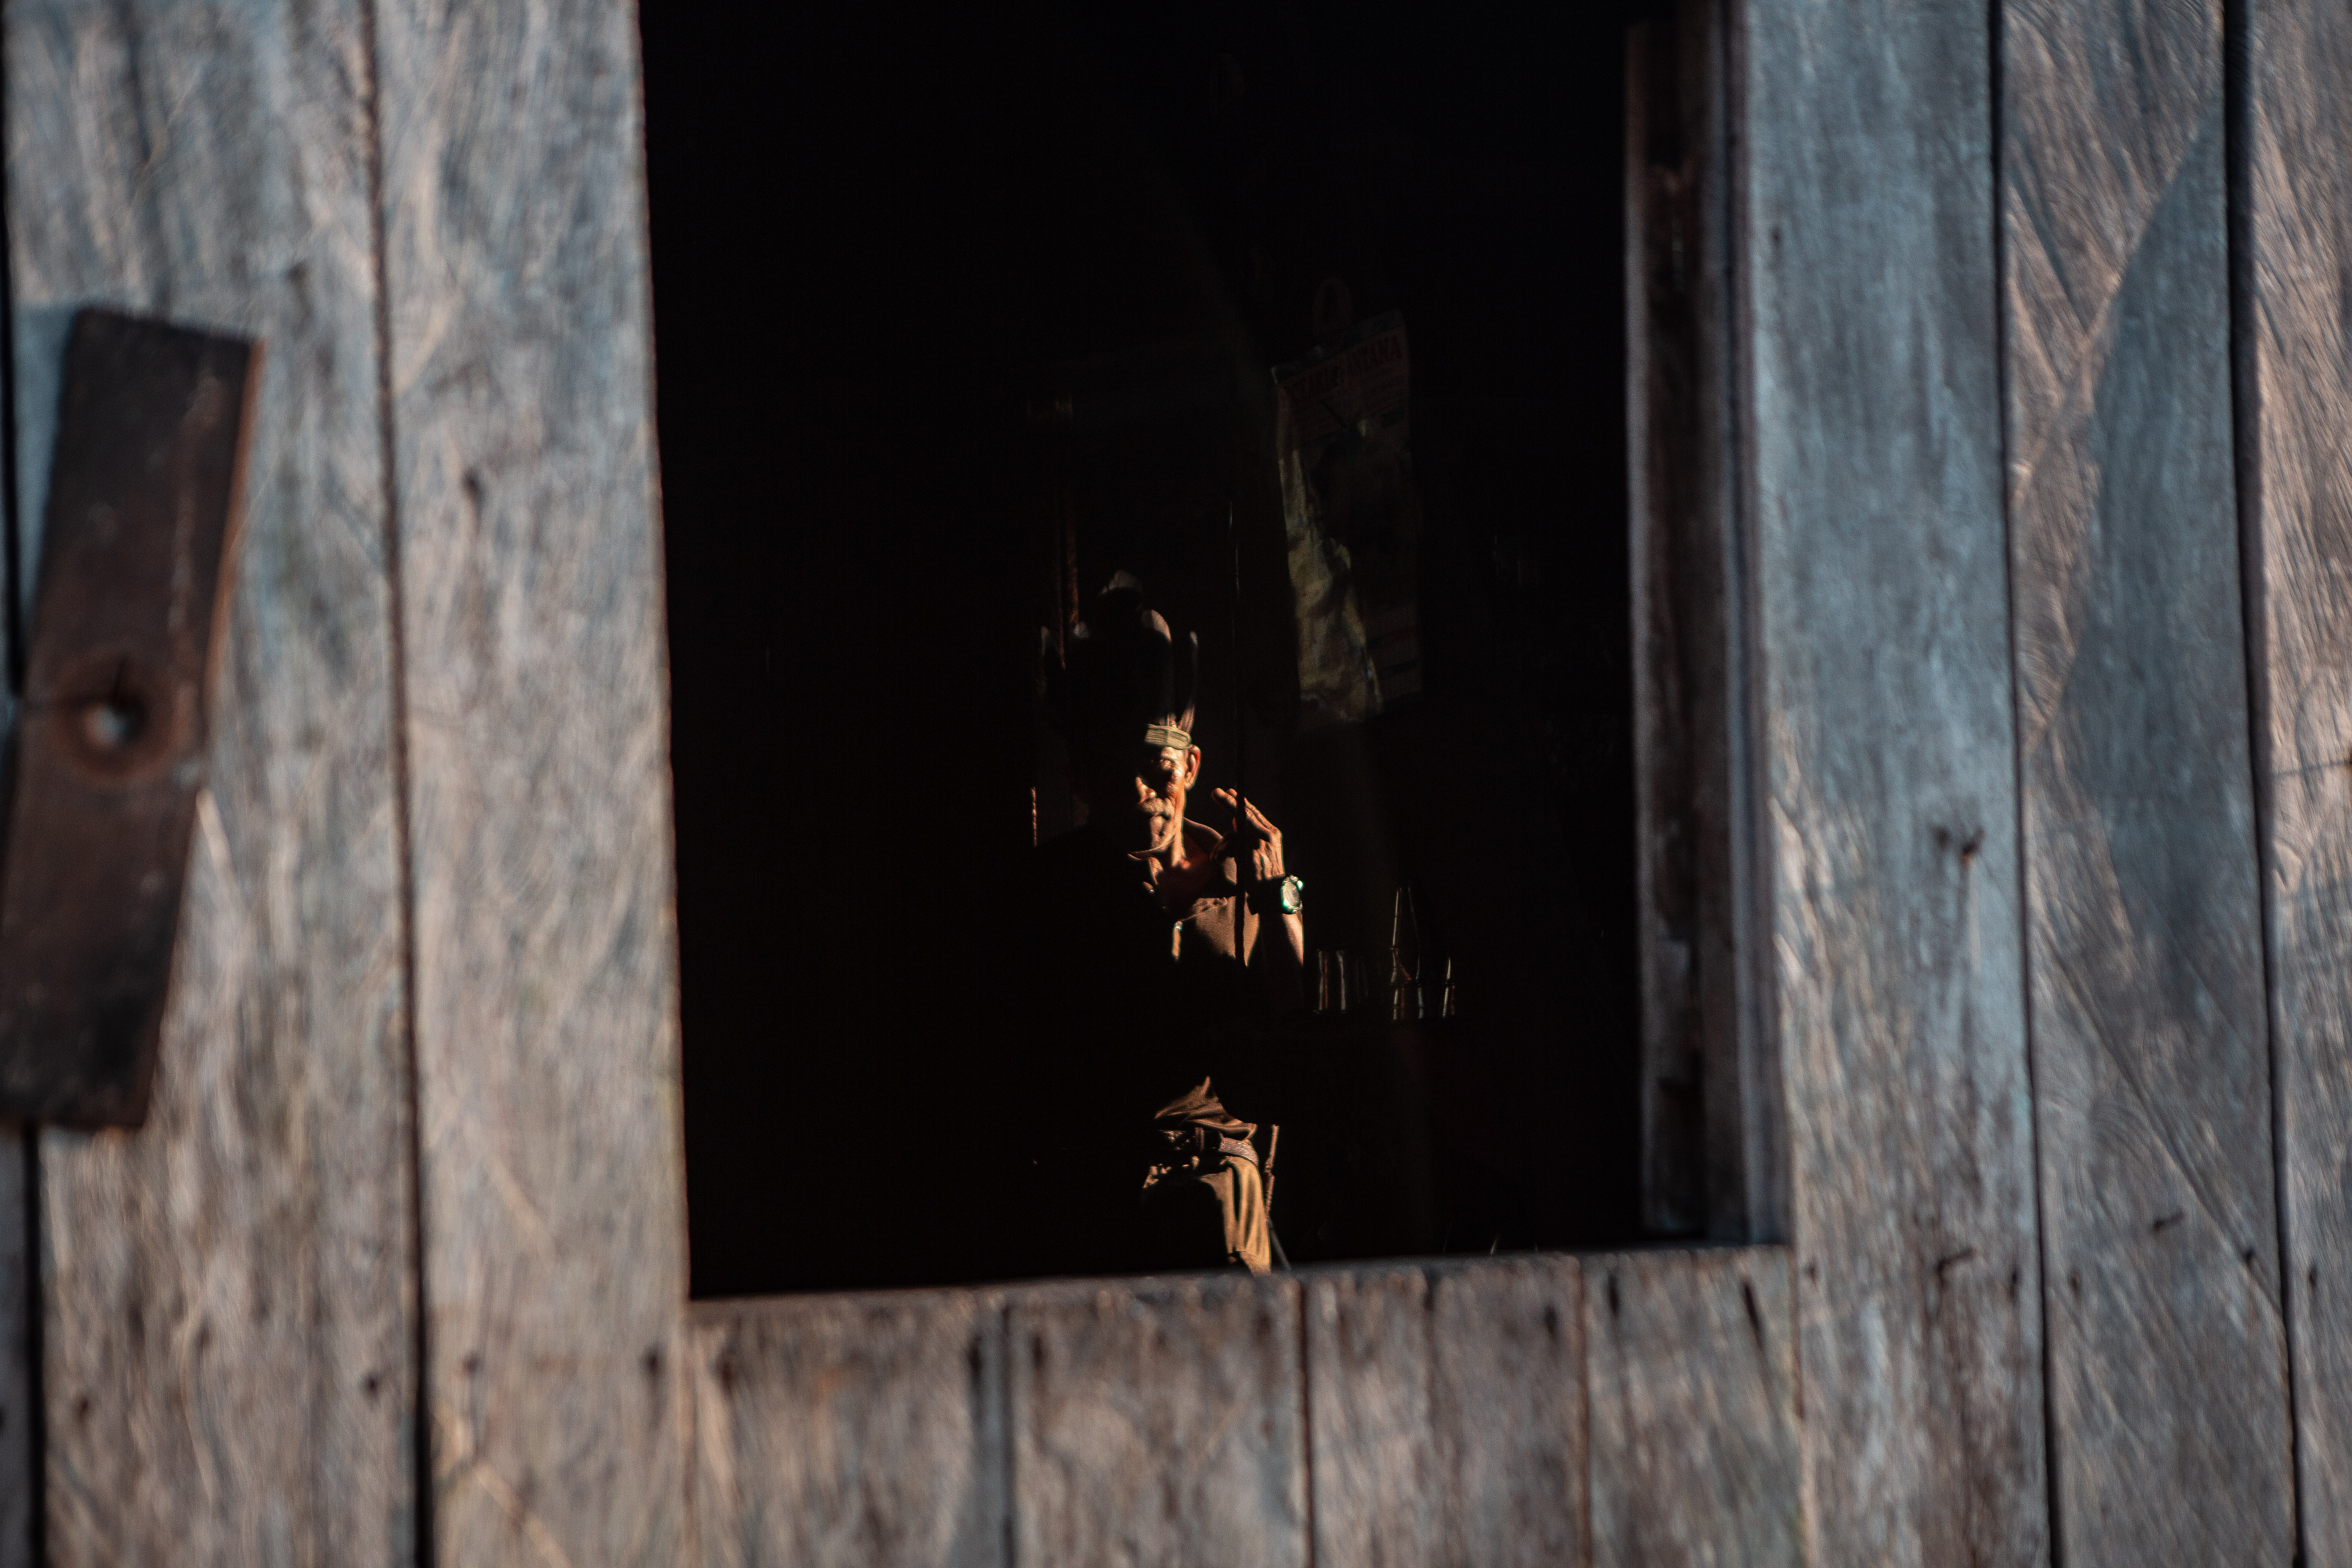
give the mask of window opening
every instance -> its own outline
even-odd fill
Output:
[[[1044,721],[1038,643],[1063,648],[1098,589],[1126,571],[1177,633],[1199,635],[1196,820],[1242,758],[1247,797],[1278,826],[1307,906],[1302,1014],[1285,1028],[1302,1071],[1276,1121],[1274,1225],[1293,1261],[1611,1244],[1706,1222],[1644,1202],[1643,1042],[1628,546],[1626,8],[1484,14],[1286,5],[1141,13],[1047,5],[1001,16],[946,6],[734,16],[654,6],[643,18],[672,663],[690,1240],[696,1296],[970,1282],[1051,1269],[1020,1240],[1060,1196],[1035,1184],[1050,1097],[1024,1077],[1032,847],[1078,824],[1066,740]],[[1354,576],[1336,585],[1303,558],[1300,494],[1311,490]]]

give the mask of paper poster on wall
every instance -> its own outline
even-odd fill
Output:
[[[1401,315],[1389,311],[1297,361],[1276,368],[1277,460],[1298,635],[1298,668],[1305,724],[1363,721],[1421,689],[1416,560],[1420,519],[1408,448],[1409,353]]]

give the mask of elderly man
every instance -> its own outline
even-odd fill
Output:
[[[1124,573],[1096,601],[1048,683],[1055,720],[1068,742],[1072,787],[1085,812],[1084,826],[1039,847],[1029,922],[1036,944],[1037,1019],[1045,1049],[1035,1093],[1045,1118],[1038,1161],[1051,1177],[1058,1232],[1047,1248],[1052,1265],[1073,1271],[1268,1266],[1270,1237],[1257,1129],[1224,1103],[1259,1115],[1270,1079],[1266,1024],[1304,1005],[1301,883],[1284,870],[1281,833],[1231,790],[1215,790],[1225,835],[1185,816],[1202,755],[1191,740],[1198,639],[1176,639]]]

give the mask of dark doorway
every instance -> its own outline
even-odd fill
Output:
[[[1443,6],[926,7],[646,8],[643,14],[673,686],[690,1238],[696,1296],[971,1281],[1005,1276],[995,1177],[1026,1135],[1004,977],[1022,962],[1004,893],[1069,808],[1037,728],[1036,643],[1073,588],[1129,569],[1202,642],[1206,778],[1223,784],[1244,742],[1250,793],[1283,825],[1309,891],[1309,942],[1386,981],[1401,888],[1427,956],[1454,965],[1456,1016],[1393,1027],[1391,999],[1317,1018],[1328,1113],[1287,1130],[1275,1221],[1294,1258],[1613,1243],[1637,1233],[1639,1170],[1623,361],[1622,8]],[[1364,721],[1318,723],[1304,710],[1275,443],[1274,372],[1394,315],[1409,342],[1415,626],[1382,674],[1401,694]]]

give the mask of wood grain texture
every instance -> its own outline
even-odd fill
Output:
[[[1301,1568],[1309,1559],[1298,1287],[1293,1279],[1202,1278],[1043,1288],[1013,1295],[1008,1314],[1014,1563],[1027,1568],[1077,1563],[1119,1568]]]
[[[1434,1563],[1450,1522],[1434,1449],[1430,1282],[1420,1267],[1398,1265],[1312,1270],[1303,1277],[1315,1562],[1391,1568]]]
[[[35,1514],[41,1496],[40,1478],[35,1472],[33,1433],[40,1417],[33,1364],[33,1310],[36,1260],[31,1257],[26,1218],[30,1196],[27,1188],[38,1142],[29,1143],[14,1126],[0,1134],[0,1568],[37,1568],[34,1542]]]
[[[1588,1364],[1593,1554],[1596,1568],[1740,1563],[1758,1568],[1802,1563],[1795,1346],[1788,1252],[1775,1248],[1599,1256],[1584,1259],[1583,1328]]]
[[[2343,429],[2352,395],[2352,132],[2343,109],[2352,87],[2352,18],[2336,7],[2255,0],[2245,10],[2241,162],[2245,219],[2240,253],[2241,468],[2252,616],[2282,1182],[2304,1552],[2312,1568],[2352,1565],[2352,995],[2345,985],[2347,953],[2352,953],[2352,451]]]
[[[2031,1564],[2046,1560],[2040,1300],[2021,950],[2013,715],[2007,633],[1988,15],[1983,7],[1919,5],[1857,11],[1800,0],[1747,0],[1733,24],[1745,331],[1740,333],[1748,591],[1763,727],[1758,731],[1774,1028],[1786,1071],[1807,1524],[1821,1563]]]
[[[2286,1562],[2294,1551],[2284,1333],[2280,1304],[2271,1099],[2233,476],[2221,16],[2219,0],[2154,5],[2015,0],[2004,8],[2002,148],[2011,552],[2031,988],[2059,1544],[2068,1563]]]
[[[991,1293],[961,1291],[788,1299],[705,1306],[694,1313],[693,1348],[698,1437],[697,1527],[706,1568],[1003,1568],[1007,1542],[1003,1302]]]
[[[1444,1534],[1434,1560],[1452,1568],[1540,1568],[1590,1561],[1584,1341],[1580,1260],[1557,1257],[1490,1259],[1433,1270],[1430,1280],[1431,1417],[1438,1483],[1445,1498]],[[1322,1526],[1319,1463],[1318,1527]]]
[[[686,1438],[680,1339],[686,1290],[670,804],[635,10],[624,0],[499,7],[393,0],[378,7],[389,343],[410,772],[427,1365],[438,1559],[447,1563],[672,1563],[685,1555]]]
[[[5,12],[8,191],[24,520],[39,520],[64,325],[77,305],[105,303],[259,336],[270,348],[247,469],[247,518],[152,1112],[140,1133],[43,1137],[47,1550],[57,1563],[383,1564],[413,1563],[415,1346],[401,917],[394,807],[389,616],[362,20],[355,4],[190,5],[37,0]]]

